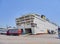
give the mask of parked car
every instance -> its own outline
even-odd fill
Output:
[[[0,34],[6,35],[7,31],[6,29],[0,29]]]
[[[22,29],[10,29],[7,31],[7,35],[20,35],[22,33],[21,30]]]

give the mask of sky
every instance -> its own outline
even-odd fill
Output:
[[[60,0],[0,0],[0,27],[11,26],[16,26],[16,22],[15,19],[25,14],[33,13],[42,14],[46,16],[49,20],[59,25],[60,25]]]

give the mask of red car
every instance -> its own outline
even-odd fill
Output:
[[[20,35],[22,33],[21,29],[10,29],[7,31],[7,35]]]

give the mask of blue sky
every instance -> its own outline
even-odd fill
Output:
[[[0,0],[0,27],[5,27],[7,25],[11,26],[15,26],[16,25],[15,22],[16,24],[15,19],[16,18],[24,14],[32,13],[36,13],[45,15],[49,20],[50,18],[50,21],[54,22],[59,25],[60,25],[60,0]]]

